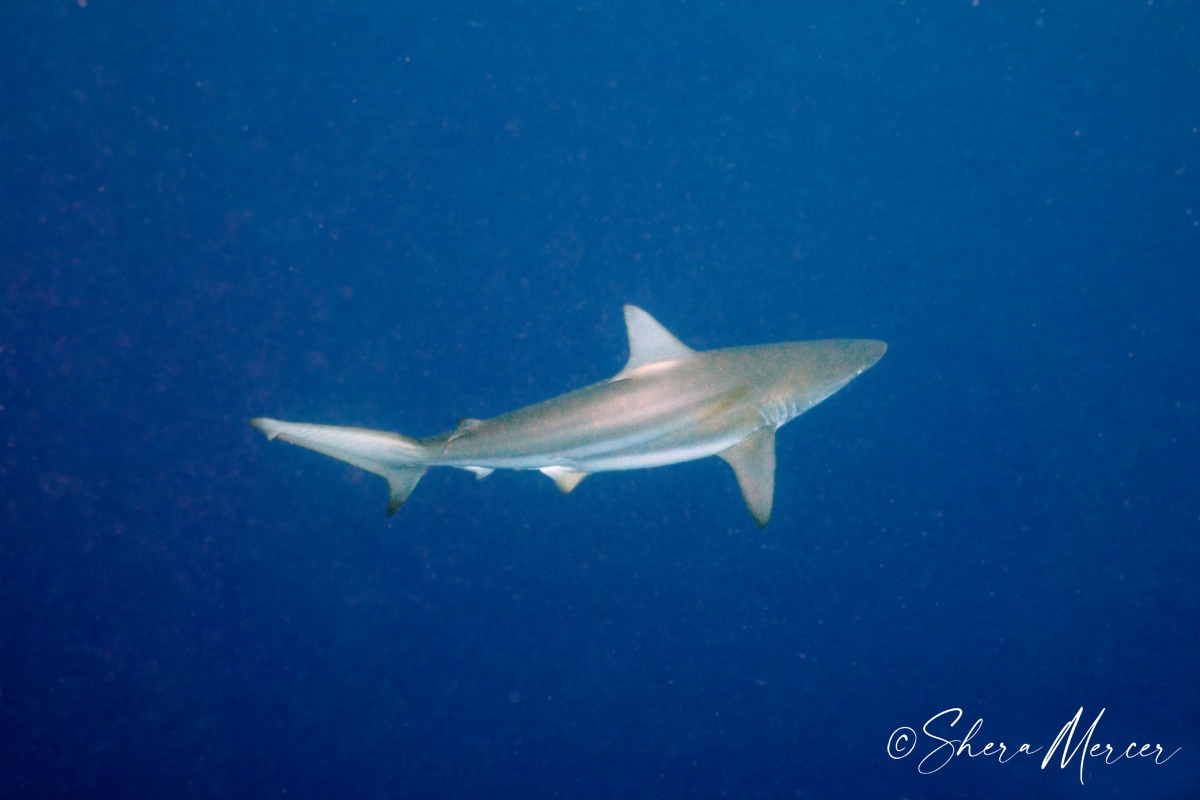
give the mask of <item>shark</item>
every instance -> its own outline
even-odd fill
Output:
[[[277,439],[312,450],[385,478],[389,486],[388,515],[402,506],[430,467],[456,467],[484,478],[496,469],[537,470],[551,478],[565,495],[591,473],[659,467],[717,455],[732,467],[744,500],[759,528],[770,521],[774,500],[776,431],[783,425],[816,406],[876,363],[886,353],[886,343],[864,338],[790,342],[699,351],[688,347],[644,310],[629,304],[624,307],[630,357],[622,370],[608,379],[490,419],[462,418],[454,429],[425,439],[365,428],[287,422],[265,417],[250,420],[270,440]]]

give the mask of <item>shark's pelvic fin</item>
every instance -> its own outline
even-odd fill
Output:
[[[583,472],[560,466],[551,466],[538,470],[554,480],[560,491],[564,494],[570,493],[589,473]]]
[[[625,305],[624,310],[629,342],[630,356],[626,366],[612,380],[619,380],[625,378],[640,368],[650,364],[667,361],[674,361],[694,355],[696,352],[682,343],[644,310],[631,305]]]
[[[775,469],[775,428],[769,426],[761,429],[756,433],[717,455],[731,465],[734,471],[745,501],[760,528],[766,526],[772,513]]]

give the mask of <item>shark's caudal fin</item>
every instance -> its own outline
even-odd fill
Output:
[[[283,422],[266,418],[255,418],[250,422],[271,440],[278,438],[345,462],[383,477],[388,481],[390,490],[387,514],[392,514],[403,504],[414,489],[427,468],[427,455],[424,447],[417,441],[397,434],[359,428]]]

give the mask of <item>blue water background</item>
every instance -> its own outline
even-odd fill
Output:
[[[0,45],[0,797],[677,798],[1199,797],[1200,780],[1200,10],[1191,2],[466,2],[127,3],[17,0],[6,13]],[[391,519],[383,481],[309,452],[265,441],[246,421],[259,415],[429,435],[611,376],[627,358],[621,304],[638,303],[694,348],[833,337],[882,338],[891,349],[875,368],[779,434],[774,520],[758,531],[722,461],[594,476],[565,498],[540,474],[433,471]],[[1040,769],[1041,756],[960,758],[925,776],[911,757],[888,757],[889,735],[956,706],[986,741],[1045,748],[1081,706],[1084,728],[1103,709],[1094,741],[1182,748],[1169,762],[1090,760]]]

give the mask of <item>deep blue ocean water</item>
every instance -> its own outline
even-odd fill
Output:
[[[1200,9],[1192,2],[694,2],[212,3],[19,0],[6,13],[0,45],[0,797],[575,798],[1196,798],[1200,785]],[[622,304],[638,303],[694,348],[835,337],[883,338],[891,349],[874,369],[779,433],[774,520],[757,530],[726,464],[716,460],[591,477],[567,497],[537,473],[430,471],[403,510],[388,519],[384,481],[304,450],[267,442],[246,423],[254,415],[434,435],[464,416],[488,417],[613,375],[627,358]],[[1082,708],[1073,746],[1099,715],[1090,744],[1162,743],[1169,761],[1076,756],[1040,765],[1059,731]],[[948,741],[976,734],[943,768],[925,721],[956,707],[929,727]]]

